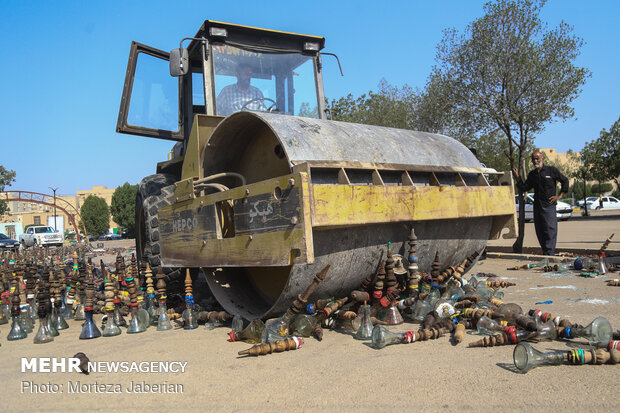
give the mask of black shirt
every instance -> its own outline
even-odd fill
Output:
[[[552,166],[543,165],[540,172],[536,169],[530,171],[525,182],[519,180],[516,184],[519,189],[525,192],[533,188],[534,190],[534,205],[544,206],[542,207],[550,206],[549,198],[556,195],[556,182],[561,182],[561,193],[567,194],[568,192],[569,183],[567,178],[560,173],[558,169]]]

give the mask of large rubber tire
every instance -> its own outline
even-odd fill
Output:
[[[172,204],[174,192],[174,183],[178,180],[174,176],[166,174],[155,174],[146,177],[139,183],[136,199],[136,251],[138,260],[147,261],[153,270],[161,265],[161,253],[158,212],[160,208]]]

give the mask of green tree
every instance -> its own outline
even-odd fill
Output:
[[[89,234],[96,238],[105,233],[109,228],[110,213],[108,205],[103,198],[93,195],[89,195],[84,201],[80,209],[80,214],[82,218],[84,226]]]
[[[525,167],[529,146],[535,137],[550,122],[572,118],[574,113],[571,103],[578,95],[590,72],[586,69],[575,66],[573,62],[579,54],[583,41],[572,34],[572,28],[563,22],[551,30],[538,16],[545,1],[515,0],[496,0],[484,5],[485,15],[471,23],[462,35],[453,29],[445,31],[443,39],[437,48],[436,64],[424,92],[439,91],[444,94],[441,98],[427,97],[423,100],[445,103],[437,105],[450,113],[442,116],[448,130],[457,128],[466,131],[475,132],[476,136],[497,132],[504,135],[506,152],[510,167],[520,169],[522,177],[526,175]],[[519,235],[513,247],[515,251],[521,252],[524,233],[524,209],[523,194],[519,193],[520,206],[519,218]]]
[[[11,183],[15,181],[16,173],[12,170],[8,170],[1,165],[0,166],[0,192],[4,191],[5,186],[10,186]],[[7,203],[4,201],[0,200],[0,216],[7,212],[9,209]]]
[[[586,143],[581,152],[582,159],[584,164],[589,167],[593,178],[599,181],[614,180],[617,186],[620,187],[620,117],[612,126],[609,131],[603,129],[600,133],[599,138]]]
[[[598,183],[590,186],[590,191],[594,196],[607,194],[613,191],[613,185],[609,182],[600,182]]]
[[[337,100],[332,100],[330,104],[330,111],[333,119],[348,122],[407,129],[415,129],[413,113],[415,109],[417,96],[414,90],[407,85],[400,88],[391,85],[383,78],[378,86],[378,92],[371,91],[356,98],[350,94]]]
[[[592,195],[590,186],[584,184],[582,181],[577,180],[569,187],[569,193],[573,194],[576,200],[582,200],[587,197]],[[573,177],[581,179],[577,174]],[[585,187],[585,193],[583,192]]]
[[[126,182],[121,186],[117,187],[112,197],[110,208],[112,219],[121,227],[126,230],[129,236],[135,236],[135,213],[136,197],[138,185],[131,185]]]
[[[589,216],[588,212],[587,205],[585,201],[587,196],[592,195],[588,193],[589,189],[587,185],[587,181],[592,178],[588,167],[581,165],[574,173],[573,177],[577,179],[573,186],[573,190],[575,193],[575,197],[583,201],[583,210],[582,215]]]
[[[302,102],[299,110],[297,116],[303,117],[316,118],[318,117],[318,110],[316,104],[311,110],[309,102]]]

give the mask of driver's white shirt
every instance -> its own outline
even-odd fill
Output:
[[[235,84],[224,87],[217,98],[217,115],[226,116],[234,112],[239,111],[249,102],[255,99],[259,99],[247,105],[245,109],[251,110],[264,111],[265,109],[262,92],[257,88],[250,85],[248,89],[244,91]]]

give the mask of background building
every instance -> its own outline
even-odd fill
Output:
[[[49,225],[54,226],[54,199],[52,194],[41,199],[50,205],[24,201],[12,201],[8,202],[9,209],[8,213],[0,217],[0,231],[11,237],[16,237],[24,231],[27,226],[32,225]],[[79,211],[85,200],[88,196],[93,195],[103,198],[109,207],[111,205],[112,195],[116,189],[110,189],[104,186],[94,186],[89,190],[78,190],[75,195],[56,195],[56,206],[65,206],[69,204]],[[74,232],[69,216],[57,208],[56,211],[56,225],[59,230]],[[111,232],[119,232],[119,225],[110,218],[109,227]],[[12,235],[2,231],[3,229],[13,233]],[[79,217],[73,216],[77,224]],[[70,212],[70,208],[65,208]]]
[[[556,148],[540,148],[539,150],[543,153],[546,161],[550,164],[557,167],[561,172],[565,173],[571,185],[577,180],[573,175],[582,164],[581,159],[580,152],[574,152],[570,151],[563,153],[557,152]],[[607,182],[609,182],[614,190],[618,188],[615,182],[612,180]],[[598,184],[600,182],[593,180],[587,182],[588,185]],[[610,190],[607,195],[611,193]]]

